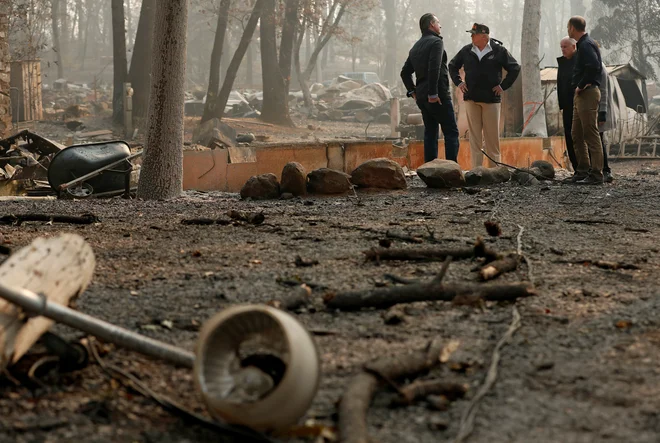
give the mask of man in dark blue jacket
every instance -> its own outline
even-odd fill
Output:
[[[421,111],[425,127],[424,144],[424,158],[426,163],[437,158],[438,154],[439,124],[442,129],[445,141],[445,156],[447,160],[457,161],[459,145],[459,134],[450,93],[447,66],[447,55],[444,49],[443,39],[440,35],[440,26],[439,21],[435,15],[427,13],[420,18],[420,28],[422,36],[411,49],[401,72],[401,78],[408,91],[407,95],[415,99],[417,104]],[[416,82],[412,80],[415,73]]]
[[[520,66],[517,62],[500,42],[489,37],[489,27],[482,24],[475,23],[469,32],[472,36],[472,43],[463,47],[449,63],[449,71],[454,84],[460,88],[464,95],[469,131],[472,163],[472,167],[482,166],[483,160],[482,148],[484,139],[487,154],[496,161],[500,161],[499,126],[501,102],[501,94],[513,85],[520,72]],[[465,80],[461,79],[459,71],[464,68]],[[502,68],[507,72],[506,78],[502,79]],[[488,160],[489,167],[495,166],[494,162]]]
[[[600,92],[599,88],[602,72],[602,61],[600,51],[593,39],[586,33],[586,22],[584,18],[576,16],[570,19],[567,27],[569,36],[577,41],[577,50],[572,82],[572,86],[575,90],[573,115],[572,136],[578,166],[573,181],[582,184],[603,184],[603,156],[602,147],[598,125],[598,113],[600,98]]]

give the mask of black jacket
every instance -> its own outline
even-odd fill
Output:
[[[563,56],[557,58],[558,63],[557,80],[557,92],[558,102],[560,110],[568,109],[572,109],[575,92],[575,88],[572,84],[573,72],[576,59],[575,55],[569,59]]]
[[[595,86],[599,86],[602,73],[602,60],[600,51],[593,39],[588,34],[584,34],[577,43],[577,51],[575,55],[576,60],[573,74],[572,85],[574,88],[578,87],[582,89],[588,84]]]
[[[426,95],[438,95],[441,101],[448,100],[451,98],[448,75],[447,64],[447,55],[445,51],[442,37],[431,31],[426,31],[418,41],[414,44],[404,65],[401,72],[401,78],[409,93],[416,92],[419,99]],[[414,72],[416,79],[416,86],[412,76]]]
[[[501,96],[496,95],[492,89],[499,84],[504,91],[510,88],[517,78],[520,72],[520,65],[500,42],[491,38],[490,43],[492,51],[484,56],[480,61],[477,55],[472,51],[473,45],[469,44],[463,47],[449,63],[449,73],[454,83],[458,86],[462,82],[459,71],[463,67],[465,72],[465,80],[468,90],[464,97],[465,100],[487,103],[501,103]],[[508,72],[506,78],[502,81],[502,68]]]

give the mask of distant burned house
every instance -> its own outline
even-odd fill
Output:
[[[612,97],[614,109],[609,112],[616,112],[617,129],[606,134],[611,144],[618,144],[643,134],[646,130],[648,101],[645,81],[646,77],[636,69],[629,64],[607,66],[608,74],[608,92]],[[546,105],[546,118],[549,135],[563,134],[562,116],[558,106],[556,90],[557,74],[557,67],[548,67],[541,70],[541,77]]]

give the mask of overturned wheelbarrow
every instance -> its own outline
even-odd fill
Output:
[[[193,368],[196,385],[211,414],[217,419],[232,424],[243,425],[258,431],[279,431],[295,424],[307,411],[318,389],[320,374],[319,353],[311,336],[291,314],[263,305],[249,305],[230,307],[210,319],[203,327],[194,353],[127,330],[66,307],[69,301],[84,290],[91,280],[95,263],[91,247],[76,234],[64,234],[58,237],[36,240],[29,246],[15,253],[0,266],[0,338],[0,368],[18,360],[55,321],[72,327],[114,344],[181,366]],[[26,317],[17,307],[28,313],[27,323],[22,320]]]
[[[132,160],[142,155],[142,151],[131,154],[129,145],[123,141],[111,141],[90,144],[74,145],[63,149],[53,157],[48,169],[48,180],[51,187],[61,197],[87,198],[92,195],[101,196],[119,195],[123,192],[127,197],[130,192],[131,174],[133,170]]]

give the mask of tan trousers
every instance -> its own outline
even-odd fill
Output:
[[[590,175],[597,179],[603,179],[602,171],[604,161],[602,144],[598,127],[598,113],[600,98],[600,90],[596,87],[591,87],[574,96],[572,136],[575,154],[577,159],[577,166],[576,175],[585,176]]]
[[[499,128],[501,103],[485,103],[470,101],[465,101],[466,110],[469,132],[469,138],[471,151],[472,167],[473,168],[483,165],[483,159],[484,155],[481,151],[485,139],[485,152],[496,161],[501,162],[500,151]],[[487,160],[487,167],[494,167],[496,166],[491,160]]]

